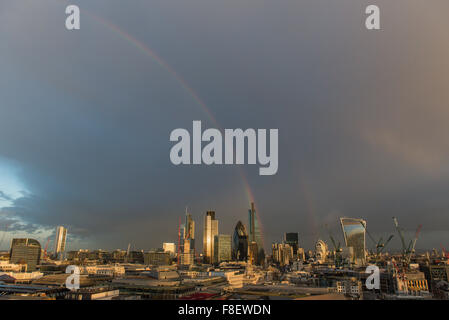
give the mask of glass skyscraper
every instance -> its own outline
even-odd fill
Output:
[[[248,235],[245,227],[241,221],[238,221],[238,222],[234,230],[234,232],[232,242],[232,256],[234,260],[241,261],[245,261],[247,260],[248,252]]]
[[[340,220],[344,236],[346,247],[352,247],[354,255],[354,260],[353,262],[357,265],[364,265],[366,260],[365,253],[365,245],[366,221],[361,219],[349,218],[340,218]]]
[[[189,240],[190,244],[190,249],[193,250],[195,249],[195,223],[191,215],[192,214],[186,213],[186,220],[184,230],[184,238],[185,240]]]
[[[215,211],[207,211],[204,222],[203,243],[203,247],[204,263],[212,263],[214,255],[214,238],[218,233],[218,220],[215,219]]]
[[[249,243],[253,243],[254,241],[257,245],[258,251],[257,255],[258,257],[256,264],[260,264],[265,255],[264,250],[264,248],[262,236],[260,229],[260,223],[257,218],[255,207],[253,201],[252,203],[248,213],[249,231]]]
[[[64,254],[66,245],[67,229],[62,226],[58,226],[56,229],[56,234],[54,246],[54,254],[55,258],[60,259],[62,259],[63,255]]]
[[[285,243],[290,245],[293,249],[293,254],[297,255],[297,250],[299,246],[299,237],[298,233],[285,233],[284,237],[284,241]]]

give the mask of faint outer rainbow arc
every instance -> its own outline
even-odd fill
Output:
[[[146,45],[134,37],[117,26],[91,12],[86,10],[82,11],[101,24],[108,28],[139,49],[147,56],[151,58],[172,75],[182,87],[198,104],[208,116],[215,126],[222,131],[224,131],[214,116],[207,106],[200,98],[198,95],[186,82],[168,63],[161,58],[151,49]],[[241,168],[238,169],[243,182],[245,191],[250,203],[253,202],[255,206],[257,218],[259,223],[259,227],[262,231],[261,233],[263,244],[265,247],[264,238],[263,225],[262,225],[258,209],[256,203],[254,195],[245,174]]]

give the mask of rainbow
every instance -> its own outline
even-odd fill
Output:
[[[160,57],[150,48],[145,44],[128,33],[119,27],[91,12],[84,9],[83,12],[96,21],[107,28],[138,49],[145,55],[149,57],[160,65],[164,69],[172,75],[173,77],[181,86],[194,100],[199,105],[216,127],[223,131],[217,120],[204,101],[199,96],[177,72],[165,61]],[[249,208],[252,202],[254,203],[256,211],[256,215],[259,222],[259,226],[261,230],[262,238],[265,247],[263,232],[264,229],[260,218],[260,214],[256,204],[254,195],[244,171],[239,166],[239,172],[242,179],[243,185],[248,201]]]

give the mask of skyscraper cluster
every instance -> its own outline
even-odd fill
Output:
[[[236,261],[248,261],[253,264],[261,264],[264,260],[265,255],[259,221],[258,221],[254,204],[252,203],[248,213],[249,231],[241,221],[238,221],[233,234],[219,234],[219,222],[214,211],[207,211],[204,217],[203,238],[203,262],[210,264],[233,260]],[[194,263],[196,253],[195,248],[195,223],[191,215],[186,210],[186,219],[184,224],[180,225],[179,231],[178,248],[178,264],[183,265],[190,265]]]

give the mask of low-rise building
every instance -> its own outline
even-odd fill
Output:
[[[44,274],[40,272],[0,272],[0,281],[3,281],[9,283],[16,283],[14,284],[23,283],[30,283],[35,280],[41,278]]]
[[[106,287],[102,287],[98,288],[86,288],[66,293],[66,299],[71,300],[111,300],[119,296],[119,289],[113,289]]]
[[[362,285],[361,281],[355,278],[349,278],[347,279],[343,279],[339,281],[336,281],[336,292],[344,294],[346,296],[354,298],[359,299],[362,297]]]
[[[11,263],[8,261],[0,261],[0,272],[26,272],[27,270],[27,265],[25,264],[19,264]]]
[[[161,266],[162,265],[169,265],[170,263],[170,254],[169,252],[157,251],[150,251],[145,253],[144,254],[144,264],[147,265]]]
[[[98,275],[114,277],[119,277],[125,275],[125,270],[124,266],[118,265],[90,265],[88,266],[79,266],[80,270],[80,274]]]

